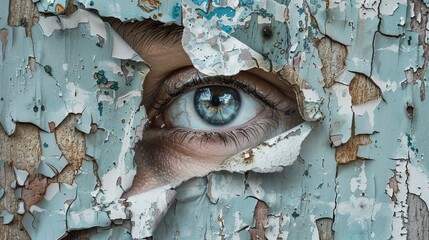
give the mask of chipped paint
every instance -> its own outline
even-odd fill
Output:
[[[13,164],[12,179],[5,185],[1,180],[0,197],[2,204],[11,195],[16,201],[13,211],[2,210],[3,224],[14,225],[14,214],[25,214],[22,224],[32,238],[57,239],[71,231],[96,227],[104,228],[91,236],[95,239],[124,239],[152,237],[159,239],[250,239],[255,225],[254,210],[259,200],[267,205],[265,238],[318,239],[321,235],[315,224],[320,218],[334,219],[332,226],[337,239],[411,239],[414,233],[407,229],[409,206],[407,194],[414,194],[427,204],[429,200],[429,166],[425,158],[428,154],[427,106],[425,96],[427,90],[429,22],[427,16],[429,1],[391,1],[367,0],[335,1],[276,1],[272,0],[230,1],[114,1],[73,1],[78,10],[73,14],[63,16],[69,3],[64,0],[39,0],[34,2],[39,12],[53,14],[57,16],[41,15],[31,29],[31,38],[24,27],[7,26],[7,8],[0,9],[1,58],[0,69],[0,123],[11,140],[16,137],[16,123],[31,123],[39,128],[41,154],[37,172],[52,179],[43,199],[34,205],[26,207],[22,198],[36,170]],[[182,45],[196,69],[207,75],[231,75],[256,67],[275,74],[295,90],[300,113],[306,122],[276,137],[242,152],[226,161],[206,178],[192,179],[179,186],[171,185],[122,199],[122,194],[131,187],[136,173],[133,146],[144,134],[146,119],[145,107],[140,105],[143,96],[141,81],[149,71],[143,60],[110,26],[84,8],[97,10],[101,16],[114,16],[125,21],[148,19],[183,25]],[[70,113],[79,115],[74,127],[85,134],[85,159],[77,172],[68,171],[68,161],[59,146],[55,131]],[[356,146],[356,158],[346,164],[337,165],[336,152],[359,135],[365,135],[366,145]],[[327,54],[320,47],[328,39],[343,52]],[[351,89],[354,81],[369,81],[374,88],[363,85],[361,90]],[[17,163],[16,156],[9,154],[8,163]],[[1,149],[0,158],[14,150]],[[333,65],[338,66],[338,72],[327,72]],[[376,90],[376,98],[363,93]],[[131,221],[131,227],[121,223]]]

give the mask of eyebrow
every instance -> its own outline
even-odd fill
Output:
[[[108,18],[104,18],[104,21],[108,22],[118,33],[120,35],[124,38],[131,40],[130,45],[136,44],[137,42],[143,47],[149,47],[155,43],[159,44],[174,45],[180,42],[182,37],[183,27],[173,23],[167,24],[149,19],[146,19],[142,21],[126,22],[125,23],[116,18],[110,17]]]

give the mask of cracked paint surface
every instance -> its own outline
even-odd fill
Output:
[[[429,200],[429,164],[426,159],[429,133],[425,118],[429,113],[426,101],[428,53],[428,2],[375,0],[313,1],[168,1],[74,1],[80,9],[71,16],[48,17],[42,16],[32,29],[32,36],[27,38],[24,27],[7,26],[7,12],[1,9],[0,123],[9,136],[15,132],[16,122],[28,122],[40,128],[42,154],[38,172],[49,178],[57,176],[65,169],[68,162],[59,149],[53,132],[69,114],[80,114],[75,127],[85,134],[86,157],[72,184],[51,182],[42,201],[26,208],[23,224],[30,237],[56,239],[74,230],[102,227],[93,237],[103,239],[107,237],[122,239],[153,237],[164,239],[250,239],[249,229],[255,226],[254,210],[259,200],[268,205],[268,216],[264,226],[266,238],[318,239],[317,219],[334,218],[333,227],[336,239],[406,239],[411,233],[406,228],[409,193],[417,195],[427,204]],[[275,72],[293,87],[297,95],[300,112],[306,123],[228,160],[206,178],[192,179],[173,190],[169,186],[125,199],[120,199],[123,192],[131,186],[135,171],[132,146],[143,133],[146,112],[140,106],[142,88],[140,81],[149,70],[136,53],[105,23],[82,8],[96,9],[103,16],[114,16],[125,21],[149,18],[168,23],[173,22],[184,26],[182,45],[197,69],[208,75],[231,75],[257,66],[267,71]],[[362,134],[369,135],[369,143],[356,146],[356,158],[340,165],[335,161],[336,149]],[[357,100],[361,95],[350,90],[352,82],[364,75],[370,84],[381,93],[379,97]],[[331,55],[321,51],[321,41],[331,41],[346,50],[334,63],[340,66],[334,74],[326,74],[327,65],[332,63]],[[19,200],[28,172],[15,167],[16,180],[12,187],[0,185],[0,199],[5,192],[13,191]],[[34,0],[39,12],[61,14],[68,1]],[[13,222],[13,214],[2,209],[3,225]],[[111,225],[119,221],[131,221],[132,228]],[[22,200],[18,210],[22,213]]]

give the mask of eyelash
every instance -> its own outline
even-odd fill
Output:
[[[198,75],[190,81],[186,83],[176,90],[165,89],[168,97],[159,101],[155,100],[151,106],[152,108],[157,110],[156,116],[162,113],[168,106],[172,100],[198,86],[201,86],[213,84],[218,84],[233,87],[241,90],[245,93],[253,96],[264,103],[268,108],[271,114],[271,116],[260,121],[255,122],[248,126],[230,131],[226,132],[199,132],[183,129],[164,129],[162,136],[165,139],[177,139],[179,142],[190,141],[195,138],[200,138],[201,143],[216,142],[220,141],[227,146],[232,141],[238,148],[240,144],[239,136],[242,135],[247,142],[251,142],[252,138],[257,138],[267,132],[277,129],[279,122],[279,113],[288,110],[278,108],[281,102],[270,99],[269,94],[263,94],[257,90],[256,86],[252,86],[241,81],[237,77],[233,76],[229,77],[225,76],[205,77]]]

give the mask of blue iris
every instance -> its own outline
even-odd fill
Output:
[[[238,113],[241,105],[241,101],[239,92],[233,88],[221,86],[210,86],[197,89],[194,98],[194,105],[197,112],[201,118],[210,124],[215,125],[224,125],[229,123],[234,120]]]

